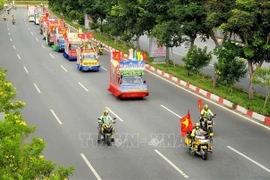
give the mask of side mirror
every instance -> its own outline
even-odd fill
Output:
[[[144,80],[143,83],[146,84],[146,80]]]
[[[101,120],[101,118],[98,118],[98,120]]]
[[[113,124],[117,123],[115,122],[114,120]]]
[[[115,116],[113,119],[114,120],[116,120]]]

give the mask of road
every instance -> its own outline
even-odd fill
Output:
[[[26,106],[23,112],[26,123],[37,126],[36,135],[45,139],[47,146],[44,153],[45,157],[65,166],[72,164],[75,166],[75,173],[71,179],[79,180],[100,179],[209,179],[269,179],[270,173],[269,139],[270,133],[270,128],[264,126],[226,109],[212,102],[208,102],[213,112],[217,114],[215,129],[214,153],[210,155],[208,160],[204,161],[199,157],[191,156],[183,145],[179,136],[179,117],[186,115],[188,109],[190,109],[193,122],[197,121],[198,114],[197,101],[199,97],[184,89],[170,83],[151,73],[146,74],[150,89],[150,96],[142,100],[119,100],[112,96],[107,90],[109,83],[109,53],[105,52],[100,61],[103,68],[98,72],[83,73],[77,70],[75,62],[70,62],[63,58],[62,54],[55,52],[45,44],[38,31],[39,27],[27,21],[27,14],[25,9],[20,8],[14,12],[17,22],[15,26],[8,22],[0,21],[0,52],[2,56],[0,63],[2,67],[9,69],[8,78],[18,89],[18,98],[26,102]],[[115,125],[116,132],[115,136],[116,142],[112,147],[97,144],[97,118],[101,115],[103,108],[108,108],[112,117],[116,116],[118,119]]]
[[[181,58],[185,56],[189,48],[189,46],[187,47],[184,45],[182,45],[178,47],[174,47],[172,51],[170,51],[170,59],[172,59],[175,63],[182,64],[183,64],[183,61],[181,61]],[[204,42],[202,42],[201,38],[196,38],[195,43],[198,47],[203,48],[207,45],[208,51],[213,51],[213,50],[215,47],[215,43],[210,39]],[[217,58],[218,57],[214,56],[213,57],[209,65],[209,66],[203,68],[202,71],[204,73],[212,76],[213,78],[214,74],[214,65],[213,67],[214,62],[217,62]],[[149,40],[146,35],[145,36],[141,36],[139,40],[140,48],[148,52],[149,52]],[[247,74],[246,78],[241,79],[239,83],[235,83],[238,85],[242,87],[246,90],[248,91],[249,81],[249,75]],[[258,85],[255,85],[254,87],[255,91],[262,94],[266,94],[266,90],[265,88]],[[265,63],[261,66],[264,67],[269,67],[269,63]]]

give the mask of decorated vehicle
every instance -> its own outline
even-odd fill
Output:
[[[82,46],[77,49],[77,68],[82,71],[99,71],[101,66],[100,66],[98,58],[97,53],[93,44],[89,41],[88,42],[84,42]]]
[[[110,85],[108,89],[108,91],[112,93],[115,97],[122,98],[143,98],[149,95],[148,88],[148,87],[145,80],[146,64],[146,62],[145,64],[146,58],[145,53],[137,52],[135,51],[133,57],[133,49],[130,50],[130,55],[128,59],[125,59],[124,54],[123,52],[119,52],[115,51],[111,52],[110,71]]]
[[[63,55],[65,58],[71,61],[72,60],[77,60],[77,50],[81,45],[82,47],[83,42],[81,38],[78,37],[78,33],[67,33],[67,37],[65,39],[65,49]]]
[[[34,24],[39,25],[40,13],[38,11],[34,16]]]
[[[57,28],[56,29],[56,33],[53,35],[54,45],[52,45],[53,50],[60,52],[64,52],[65,48],[65,37],[67,37],[67,30],[68,29],[59,27]]]
[[[48,46],[50,46],[54,45],[54,35],[56,32],[56,30],[59,26],[60,28],[60,23],[57,21],[48,21],[48,26],[46,26],[45,34],[46,32],[45,36],[46,44],[47,42]]]

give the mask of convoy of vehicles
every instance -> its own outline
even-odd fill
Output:
[[[67,37],[65,39],[65,49],[63,55],[64,57],[70,61],[74,60],[73,61],[77,60],[77,49],[82,46],[83,42],[81,38],[78,37],[78,33],[67,33]]]

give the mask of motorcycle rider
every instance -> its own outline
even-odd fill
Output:
[[[210,109],[209,108],[208,104],[205,104],[203,109],[202,110],[200,114],[200,124],[202,128],[203,126],[202,122],[203,122],[205,117],[206,117],[210,114],[212,117],[214,115]]]
[[[12,21],[13,24],[15,24],[15,18],[13,18]]]
[[[98,122],[99,126],[98,141],[99,143],[101,138],[101,133],[104,133],[100,131],[103,129],[101,128],[104,123],[107,124],[111,124],[115,121],[109,116],[109,112],[106,108],[104,111],[103,109],[103,115],[101,115]],[[111,140],[114,141],[114,139],[115,138],[111,137]],[[114,128],[113,131],[114,133]],[[113,137],[113,134],[112,135]]]
[[[5,13],[3,16],[4,21],[5,20],[7,19],[7,15]]]
[[[192,131],[190,135],[191,136],[191,140],[190,149],[191,147],[192,151],[196,151],[193,149],[194,139],[196,135],[200,135],[206,132],[201,128],[200,127],[200,123],[196,123],[195,126]]]

